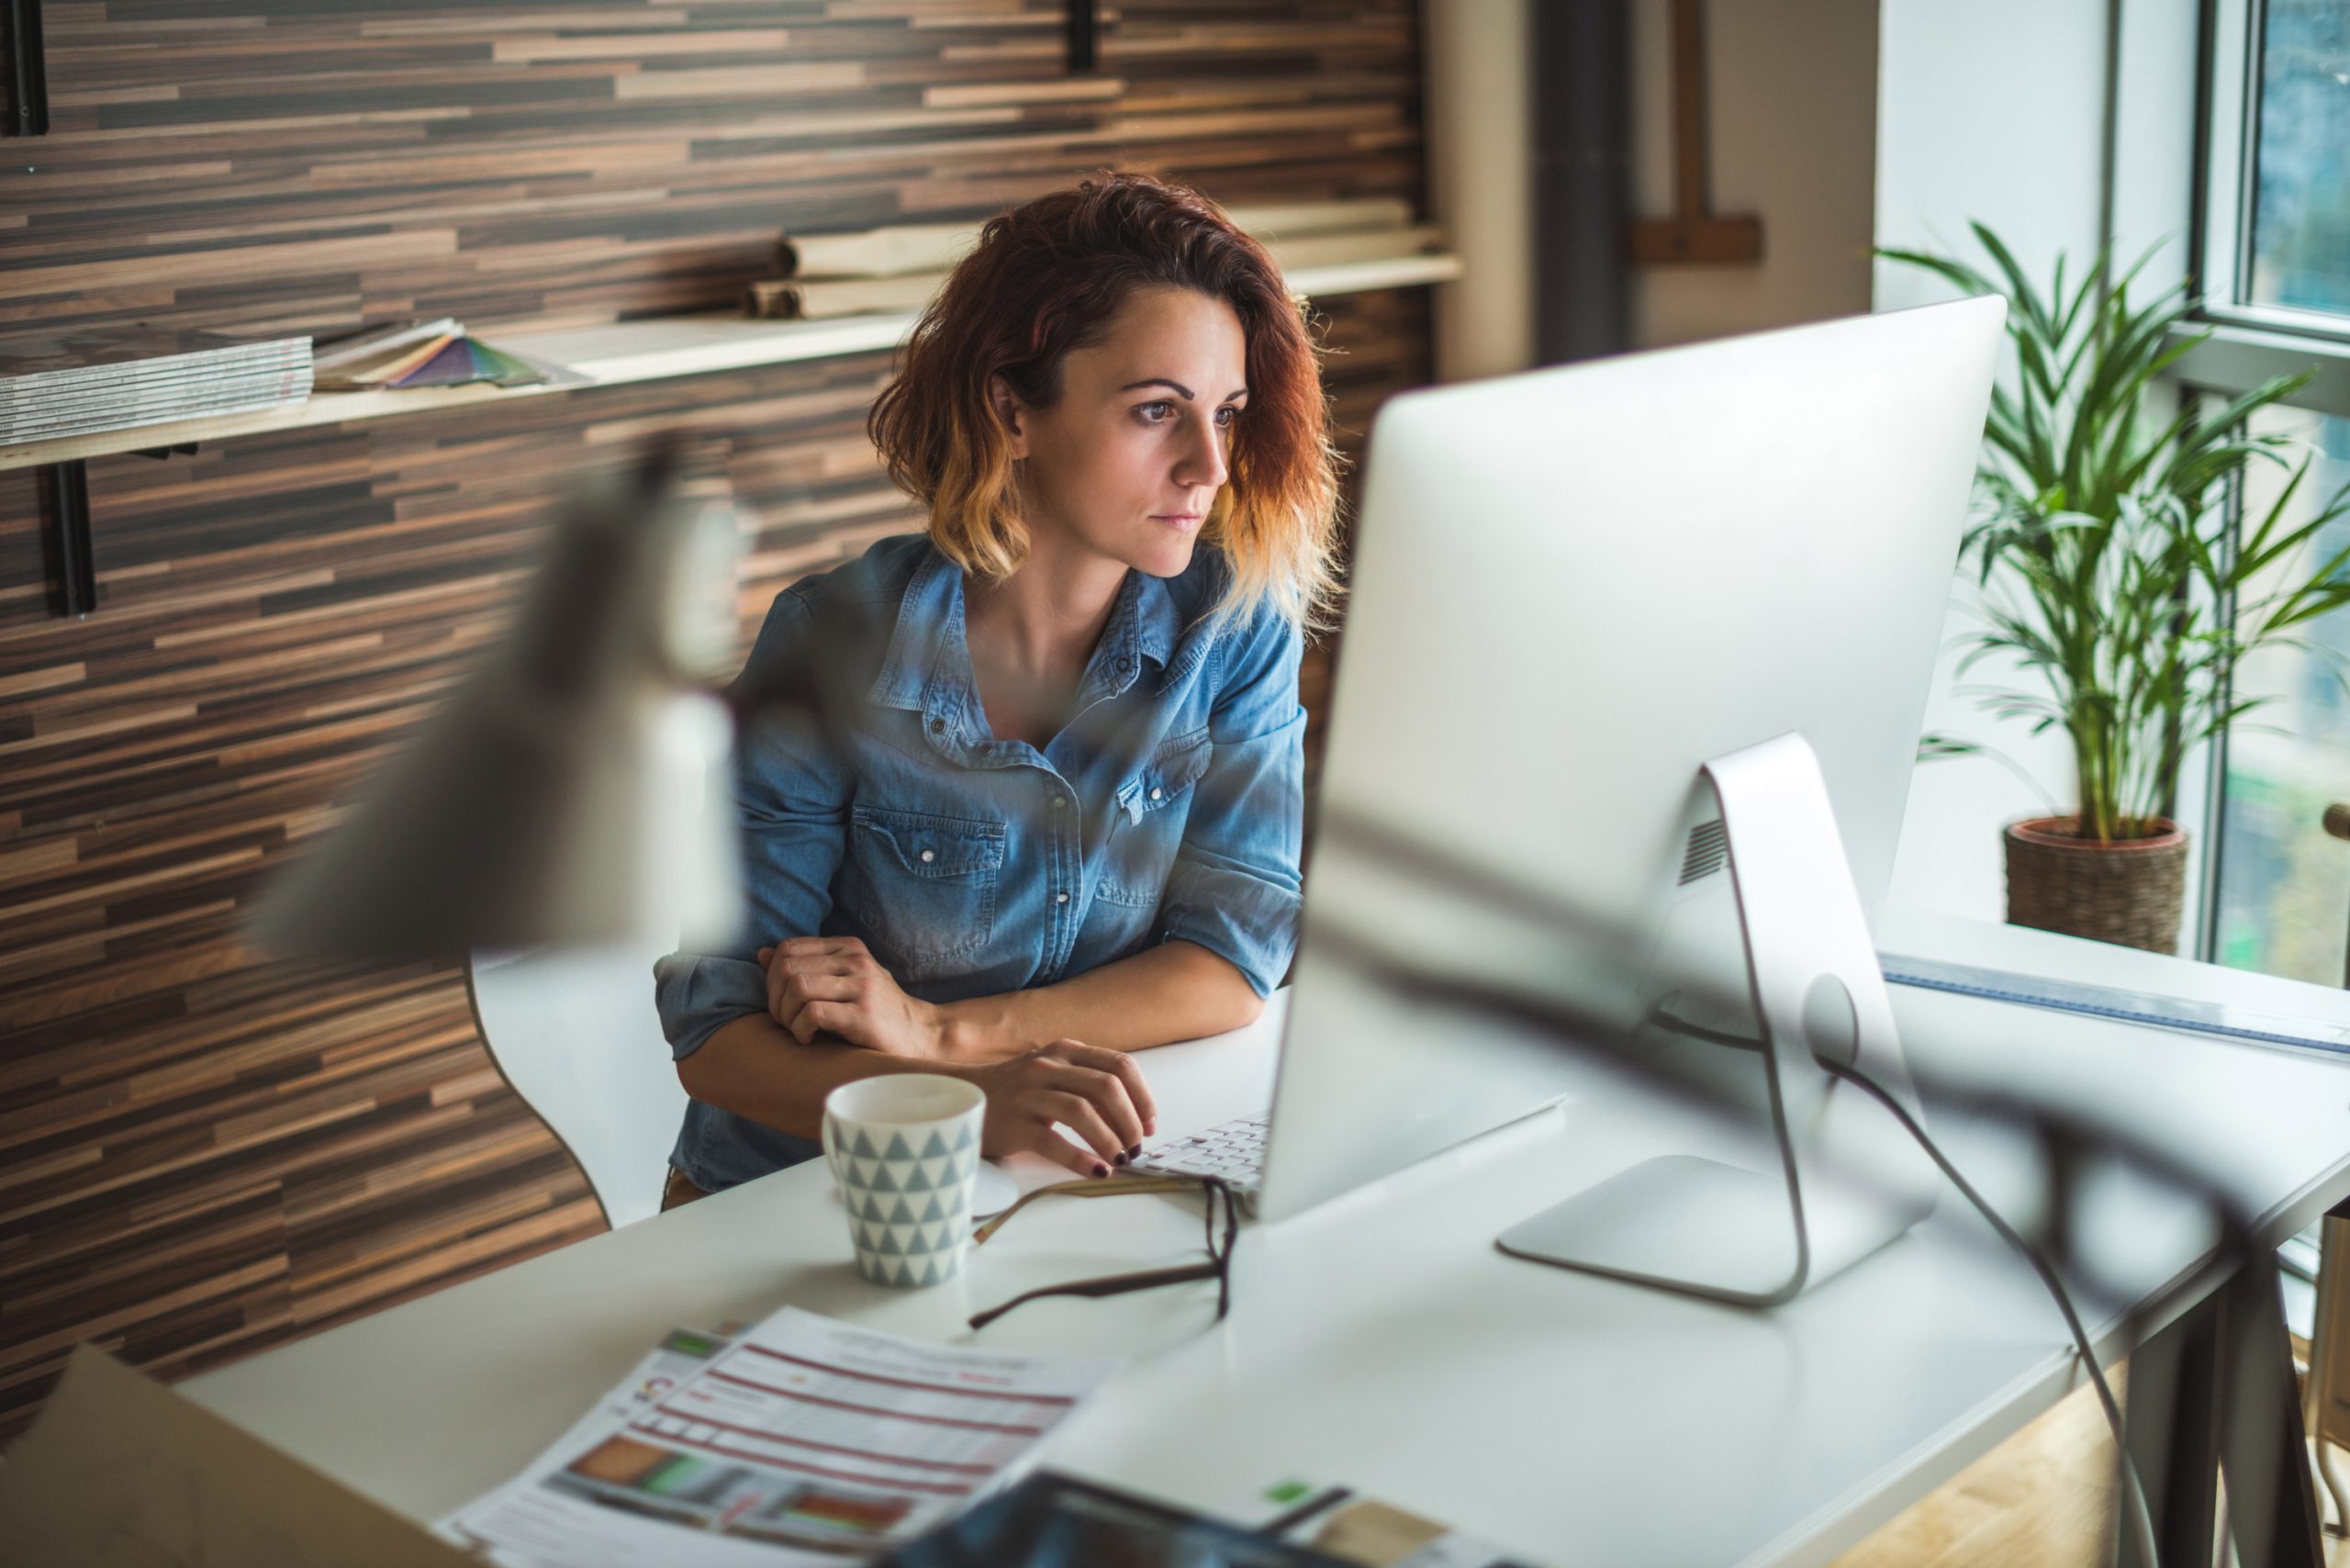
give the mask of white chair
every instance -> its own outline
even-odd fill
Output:
[[[610,1226],[616,1228],[658,1212],[671,1149],[688,1101],[676,1074],[654,1001],[653,961],[665,948],[632,946],[474,954],[467,969],[476,1015],[490,1053],[503,1075],[581,1164]]]

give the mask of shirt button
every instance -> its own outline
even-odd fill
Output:
[[[1065,797],[1056,794],[1051,799],[1050,803],[1053,809],[1058,810],[1063,809],[1067,803]]]
[[[934,734],[943,733],[946,727],[945,720],[934,717],[930,722],[930,730]]]
[[[1065,904],[1069,902],[1069,894],[1066,891],[1061,891],[1056,894],[1056,903],[1060,904]]]
[[[1149,791],[1149,798],[1154,801],[1160,801],[1163,797],[1162,789],[1155,788]]]
[[[934,862],[936,858],[934,850],[925,848],[921,851],[919,859],[925,864]]]

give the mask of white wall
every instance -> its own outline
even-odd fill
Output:
[[[1533,230],[1532,21],[1529,0],[1422,0],[1426,131],[1432,209],[1465,270],[1461,280],[1435,289],[1436,369],[1439,380],[1451,381],[1510,373],[1531,365],[1536,349]]]
[[[1875,217],[1878,243],[1983,259],[1967,229],[1978,218],[1998,232],[2034,277],[2044,280],[2061,251],[2074,277],[2096,256],[2105,226],[2106,0],[1884,0],[1880,23]],[[1959,681],[1954,650],[1942,660],[1925,728],[1998,746],[2031,782],[1983,757],[1927,764],[1917,772],[1894,878],[1895,901],[1989,920],[2004,918],[2004,875],[1998,835],[2005,822],[2074,804],[2071,755],[2058,733],[2033,738],[2020,723],[1994,722],[1962,688],[2033,680],[2009,664],[1986,661]],[[2166,236],[2169,276],[2182,265],[2192,135],[2194,8],[2173,0],[2126,0],[2121,38],[2113,232],[2126,256]],[[1954,291],[1924,273],[1880,261],[1875,273],[1875,308],[1895,308],[1951,297]],[[1944,628],[1953,640],[1977,622],[1955,606]],[[2182,814],[2194,822],[2199,801],[2183,799]]]
[[[1870,251],[1874,189],[1878,0],[1716,0],[1706,11],[1712,207],[1721,216],[1761,216],[1764,252],[1757,264],[1647,267],[1633,274],[1631,342],[1640,347],[1662,346],[1864,312],[1870,308]],[[1669,0],[1633,0],[1632,172],[1636,215],[1661,218],[1673,209]]]
[[[1718,0],[1707,11],[1714,207],[1721,214],[1760,213],[1765,220],[1765,252],[1760,265],[1652,268],[1634,275],[1632,344],[1660,346],[1868,310],[1874,190],[1877,0]],[[1422,0],[1431,202],[1467,276],[1437,291],[1438,371],[1443,380],[1505,373],[1533,363],[1536,324],[1532,201],[1532,0]],[[1632,176],[1639,211],[1660,216],[1673,209],[1668,0],[1633,0]]]
[[[2002,235],[2026,268],[2044,272],[2060,251],[2075,259],[2075,270],[2097,251],[2100,229],[2105,21],[2104,0],[1884,0],[1880,40],[1876,232],[1878,243],[1982,259],[1968,231],[1969,219],[1982,219]],[[1926,729],[1997,745],[2039,785],[2037,789],[1986,757],[1929,763],[1916,773],[1894,879],[1893,900],[1994,921],[2004,918],[2004,875],[1998,834],[2006,821],[2045,812],[2049,799],[2071,805],[2072,767],[2061,735],[2029,736],[2021,725],[1997,723],[1960,689],[1955,648],[1944,653],[1926,717]],[[1924,273],[1879,261],[1876,270],[1876,308],[1896,308],[1953,297],[1956,291]],[[1997,685],[2023,678],[2004,662],[1976,666],[1965,685]],[[1954,606],[1944,627],[1952,642],[1977,622]]]

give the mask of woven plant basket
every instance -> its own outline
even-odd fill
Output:
[[[2031,819],[2011,824],[2005,830],[2009,923],[2164,953],[2176,952],[2181,922],[2187,855],[2187,834],[2173,822],[2155,819],[2165,831],[2153,836],[2102,845],[2076,835],[2076,817]]]

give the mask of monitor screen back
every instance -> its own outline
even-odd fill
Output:
[[[1282,1053],[1259,1217],[1291,1216],[1575,1091],[1590,1067],[1542,1029],[1477,1014],[1381,980],[1382,951],[1422,972],[1553,1001],[1579,1015],[1634,1025],[1676,891],[1705,849],[1698,769],[1706,760],[1794,731],[1818,753],[1863,907],[1874,914],[1889,881],[2001,336],[2002,301],[1967,300],[1405,395],[1383,408],[1373,433],[1321,788],[1300,956]]]

